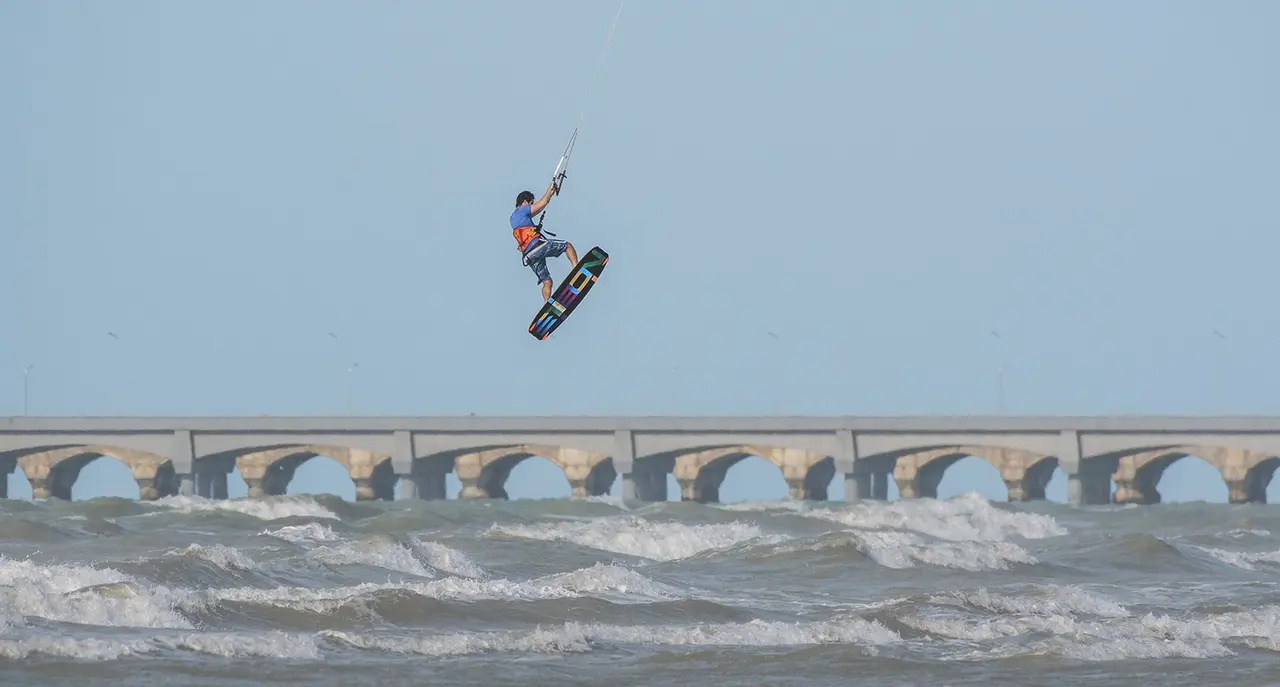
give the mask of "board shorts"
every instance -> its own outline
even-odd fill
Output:
[[[524,262],[534,271],[539,284],[552,280],[546,263],[547,258],[561,257],[566,251],[568,243],[562,240],[541,238],[534,241],[523,255]]]

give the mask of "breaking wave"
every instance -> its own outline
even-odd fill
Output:
[[[675,561],[706,552],[726,549],[765,536],[760,527],[751,523],[706,524],[692,525],[667,521],[652,521],[638,517],[613,517],[583,522],[559,522],[491,527],[484,535],[491,538],[511,537],[553,542],[565,542],[596,550],[659,561]]]
[[[774,662],[795,676],[833,666],[818,682],[857,671],[893,681],[902,666],[995,665],[1015,676],[1028,659],[1109,665],[1194,659],[1223,670],[1226,660],[1275,661],[1280,648],[1280,517],[1257,511],[1224,511],[1207,523],[1204,508],[1157,519],[1133,509],[1074,509],[994,504],[972,494],[941,501],[837,503],[649,504],[627,510],[606,499],[530,503],[394,504],[352,507],[309,496],[233,501],[173,498],[154,504],[37,504],[0,513],[0,579],[0,663],[12,666],[140,661],[216,671],[222,658],[280,659],[315,683],[334,665],[366,664],[397,671],[406,657],[449,658],[476,669],[493,659],[519,674],[517,656],[630,664],[637,671],[707,660],[748,670]]]

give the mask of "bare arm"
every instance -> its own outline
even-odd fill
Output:
[[[530,209],[531,215],[536,215],[545,209],[556,189],[554,181],[548,188],[541,199],[532,204]]]

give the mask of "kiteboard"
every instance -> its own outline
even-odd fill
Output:
[[[599,278],[609,258],[608,254],[597,246],[586,253],[568,274],[535,316],[529,327],[530,334],[540,340],[544,340],[563,323],[582,301]]]

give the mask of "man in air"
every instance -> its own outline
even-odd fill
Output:
[[[533,216],[543,212],[557,189],[554,180],[542,197],[536,201],[532,192],[526,190],[519,193],[516,200],[516,207],[510,217],[513,235],[522,254],[524,263],[532,269],[540,282],[544,302],[550,299],[552,288],[552,281],[545,259],[558,257],[567,253],[570,263],[576,266],[578,259],[574,247],[566,241],[545,238],[533,223]]]

